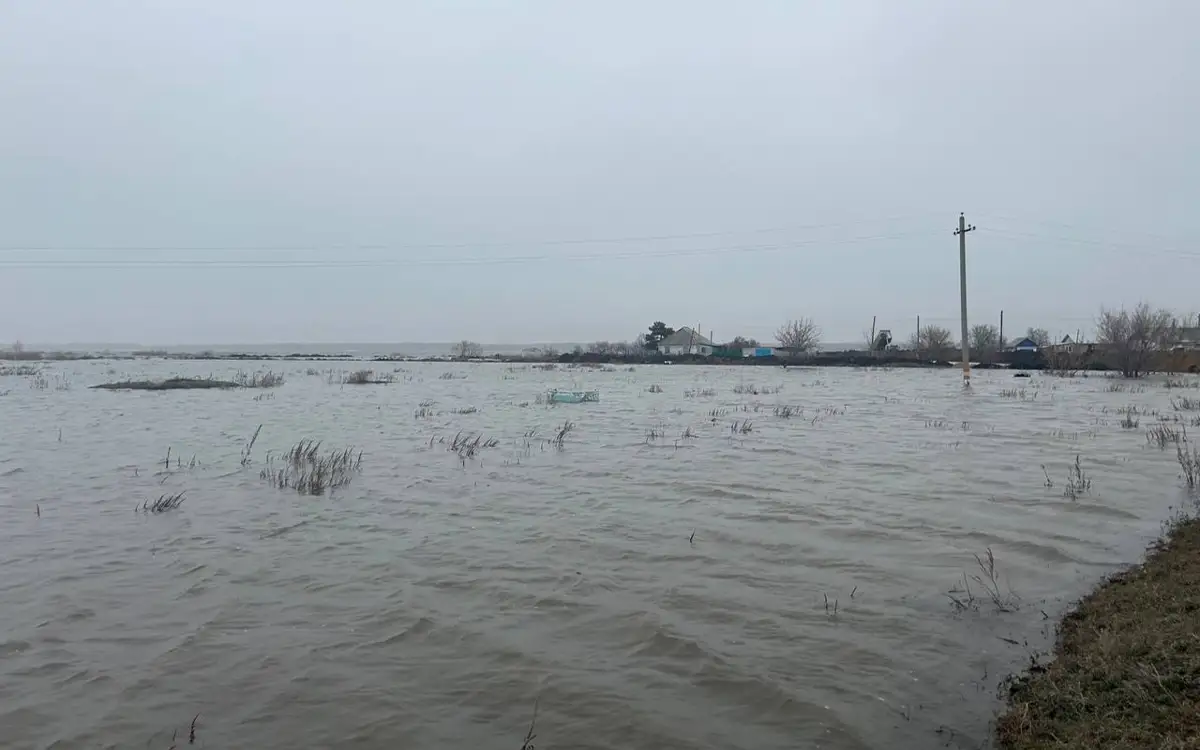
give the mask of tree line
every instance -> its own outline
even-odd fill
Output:
[[[1169,310],[1140,303],[1131,310],[1102,308],[1096,321],[1095,343],[1124,375],[1134,377],[1144,374],[1155,353],[1177,347],[1187,323]],[[894,346],[885,334],[878,334],[865,344],[872,350],[894,349],[914,351],[932,358],[949,359],[962,347],[950,329],[930,323],[915,331],[902,345]],[[656,321],[631,341],[598,341],[584,346],[577,346],[571,354],[578,357],[587,354],[609,357],[637,358],[658,350],[661,343],[677,332],[662,321]],[[775,331],[776,346],[792,354],[805,354],[817,351],[822,341],[822,330],[810,317],[798,317],[785,322]],[[996,324],[975,324],[969,330],[968,341],[971,354],[983,357],[1005,351],[1012,343],[1004,338]],[[1047,328],[1029,327],[1022,338],[1030,339],[1040,350],[1052,346],[1053,342]],[[454,346],[453,357],[467,359],[481,357],[484,349],[477,342],[463,341]],[[714,344],[719,348],[737,349],[759,347],[759,342],[751,337],[737,336],[723,344]],[[557,350],[546,348],[535,352],[540,357],[557,358],[561,355]]]

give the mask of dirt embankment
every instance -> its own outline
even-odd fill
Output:
[[[1084,599],[1062,620],[1052,662],[1034,666],[1011,683],[1008,708],[997,722],[997,745],[1005,750],[1094,750],[1104,748],[1200,749],[1200,519],[1177,523],[1140,565],[1110,578]]]

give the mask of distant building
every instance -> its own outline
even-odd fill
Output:
[[[1085,355],[1089,356],[1103,350],[1105,346],[1092,343],[1074,341],[1068,334],[1058,343],[1049,345],[1041,349],[1052,359],[1060,360],[1068,355],[1081,357]]]
[[[1178,349],[1195,351],[1200,349],[1200,327],[1180,327],[1176,343],[1173,348]]]
[[[777,350],[773,347],[768,347],[760,346],[758,347],[747,347],[742,349],[742,355],[745,358],[760,357],[770,357],[775,356]]]
[[[660,353],[667,356],[685,356],[690,355],[709,356],[713,354],[713,344],[711,340],[699,333],[687,327],[683,327],[674,333],[658,342],[657,348]]]
[[[1018,352],[1038,352],[1039,348],[1036,342],[1029,338],[1023,338],[1013,346],[1013,351]]]

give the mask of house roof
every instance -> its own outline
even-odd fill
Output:
[[[682,327],[673,334],[660,341],[658,345],[661,347],[672,346],[712,346],[712,342],[701,334],[687,327]]]
[[[1014,344],[1014,349],[1027,349],[1031,348],[1035,349],[1038,348],[1036,342],[1029,338],[1024,338]]]

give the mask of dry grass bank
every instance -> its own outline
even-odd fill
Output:
[[[1149,748],[1175,750],[1200,748],[1200,519],[1177,523],[1141,565],[1112,577],[1089,595],[1061,623],[1052,662],[1033,666],[1011,684],[1008,709],[997,721],[997,741],[1004,750],[1049,749]]]

